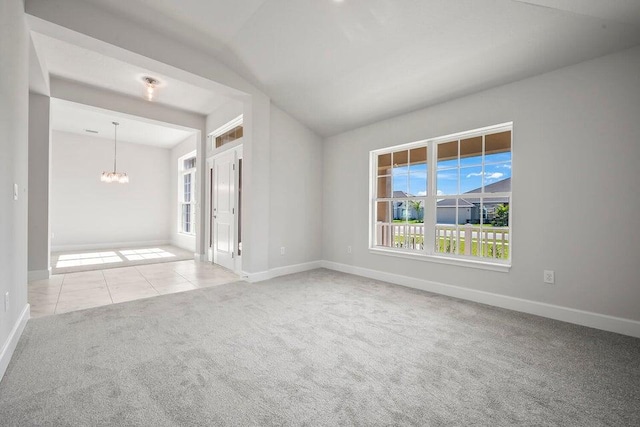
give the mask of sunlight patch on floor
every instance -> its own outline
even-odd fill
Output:
[[[118,256],[116,252],[112,251],[106,252],[98,252],[88,253],[72,254],[60,255],[56,264],[56,268],[103,264],[123,262],[122,258]]]
[[[127,260],[131,261],[147,259],[153,259],[175,257],[176,255],[162,249],[158,248],[150,248],[146,249],[129,250],[119,251]]]

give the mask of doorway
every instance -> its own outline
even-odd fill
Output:
[[[208,197],[209,201],[208,208],[209,227],[208,240],[208,257],[209,261],[235,272],[241,271],[242,240],[241,228],[242,188],[242,146],[240,145],[215,156],[207,160],[208,180]]]

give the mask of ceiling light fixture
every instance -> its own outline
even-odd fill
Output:
[[[110,183],[114,182],[121,183],[128,183],[129,179],[126,173],[122,172],[117,172],[117,162],[116,164],[117,156],[117,126],[120,124],[116,122],[111,122],[114,126],[114,166],[112,172],[103,172],[101,178],[102,182]]]
[[[156,79],[151,77],[146,76],[148,77],[143,77],[143,81],[145,85],[145,98],[150,101],[154,100],[155,91],[160,82]]]

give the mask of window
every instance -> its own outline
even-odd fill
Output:
[[[510,265],[511,256],[511,228],[510,224],[512,153],[512,124],[506,124],[371,152],[372,186],[371,248],[399,254],[455,259],[494,264]]]
[[[179,159],[180,178],[179,189],[179,232],[187,234],[195,234],[195,184],[196,162],[195,152]]]
[[[220,135],[215,138],[216,144],[215,143],[216,148],[220,147],[223,145],[238,139],[242,138],[243,134],[243,129],[242,124]]]
[[[216,149],[242,138],[244,133],[243,124],[243,115],[240,115],[207,135],[209,136],[211,143],[211,150]]]

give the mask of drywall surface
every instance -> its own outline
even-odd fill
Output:
[[[29,40],[28,30],[24,19],[23,2],[19,0],[8,0],[0,2],[0,56],[1,60],[0,85],[0,379],[3,375],[28,316],[27,295],[27,281],[28,165],[28,116]],[[17,200],[14,199],[14,184],[17,184]],[[8,304],[5,308],[4,299],[8,292]]]
[[[636,225],[640,203],[640,175],[638,167],[640,160],[640,47],[631,49],[387,120],[327,139],[324,145],[323,258],[328,261],[592,312],[640,321],[640,267],[637,244],[640,240],[640,228]],[[405,259],[370,253],[368,248],[369,182],[369,154],[371,150],[511,121],[513,126],[512,224],[513,228],[512,269],[506,273]],[[545,285],[542,280],[544,269],[555,271],[556,285]],[[353,246],[353,253],[347,254],[347,246]]]
[[[29,97],[29,156],[28,245],[28,268],[30,272],[42,272],[50,269],[50,232],[49,209],[51,136],[50,125],[50,97],[30,92]]]
[[[172,38],[148,29],[122,17],[107,13],[97,5],[75,0],[62,0],[55,3],[44,1],[31,1],[26,4],[28,14],[40,19],[32,21],[36,31],[65,41],[79,43],[102,52],[108,52],[113,57],[139,66],[143,69],[153,69],[164,75],[207,88],[242,102],[246,132],[243,140],[244,188],[244,209],[246,221],[243,225],[243,270],[250,272],[261,272],[268,270],[268,228],[263,225],[270,220],[264,208],[269,202],[269,148],[270,100],[265,94],[211,56],[184,45]],[[199,233],[196,252],[204,253],[204,233]],[[198,211],[197,220],[200,229],[204,229],[205,219]],[[207,152],[204,138],[198,146],[198,152]],[[200,156],[199,164],[204,172],[205,156]],[[73,14],[65,13],[65,10],[73,10]]]
[[[271,185],[269,205],[270,219],[269,269],[320,260],[322,255],[322,139],[276,106],[271,105],[271,147],[270,151],[271,167]],[[280,252],[284,247],[284,255]]]
[[[127,243],[138,244],[169,241],[170,201],[170,177],[169,166],[170,150],[118,141],[118,171],[126,172],[131,180],[128,184],[104,183],[100,181],[101,172],[113,170],[113,140],[54,131],[52,141],[51,225],[54,236],[52,240],[52,249],[91,247],[97,245],[108,247],[113,244]]]
[[[235,119],[242,114],[243,114],[242,103],[232,100],[229,101],[207,116],[206,121],[206,127],[207,141],[206,152],[207,158],[212,156],[221,151],[215,149],[215,141],[210,140],[209,135],[217,129],[225,125]],[[234,144],[234,141],[223,147],[224,151]]]
[[[196,236],[180,233],[179,228],[180,209],[178,193],[180,185],[181,179],[179,160],[181,157],[196,151],[197,143],[197,136],[193,135],[180,143],[172,149],[169,163],[170,179],[170,230],[170,235],[172,244],[195,253],[196,249]]]

